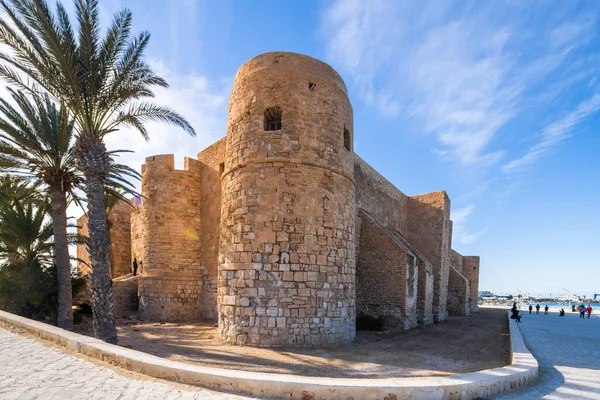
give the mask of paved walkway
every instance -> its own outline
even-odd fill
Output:
[[[91,362],[83,358],[72,355],[66,351],[37,341],[31,338],[17,334],[0,327],[0,400],[17,399],[21,400],[36,399],[95,399],[112,400],[123,399],[219,399],[223,400],[248,398],[225,393],[220,393],[192,386],[163,381],[123,370],[106,367],[99,363]]]
[[[119,369],[110,368],[100,363],[92,362],[31,338],[0,328],[0,399],[156,399],[248,399],[243,397],[225,393],[220,393],[192,386],[163,381]],[[600,307],[591,319],[580,320],[578,314],[568,312],[565,318],[560,318],[555,311],[547,315],[524,314],[523,323],[519,325],[527,345],[540,364],[540,378],[537,383],[500,397],[497,399],[600,399]]]
[[[580,319],[578,313],[567,312],[565,317],[559,317],[557,312],[550,312],[548,316],[542,313],[529,315],[527,310],[523,312],[524,317],[519,325],[527,346],[539,363],[540,378],[536,383],[525,388],[500,397],[497,399],[562,399],[566,400],[579,399],[600,399],[600,307],[595,307],[596,314],[585,320]]]

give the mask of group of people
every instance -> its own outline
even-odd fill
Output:
[[[589,319],[593,310],[590,304],[586,307],[583,305],[585,304],[579,304],[581,305],[577,306],[577,312],[578,310],[580,314],[580,318],[585,318],[585,314],[587,313],[587,318]],[[573,311],[575,311],[575,306],[573,306]]]
[[[541,307],[538,303],[535,308],[536,308],[536,314],[539,314],[539,311]],[[546,315],[548,315],[549,307],[546,305],[544,309],[545,312],[543,313]],[[533,307],[530,303],[529,308],[529,314],[532,314]]]
[[[572,311],[574,312],[578,311],[580,314],[580,318],[585,318],[585,314],[587,313],[587,318],[589,319],[593,310],[591,305],[586,306],[582,304],[578,306],[572,305]],[[516,322],[521,322],[521,315],[518,309],[517,303],[514,301],[511,311],[511,319],[516,319]],[[559,316],[564,317],[565,315],[565,311],[562,307],[559,312]],[[540,313],[540,306],[538,303],[535,307],[536,311],[536,315]],[[548,316],[549,307],[546,305],[544,308],[544,314]],[[529,314],[532,314],[533,307],[530,303],[529,308]]]

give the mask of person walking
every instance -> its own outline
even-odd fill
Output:
[[[137,274],[138,267],[137,260],[138,259],[134,258],[133,263],[133,276],[136,276]]]
[[[516,322],[519,323],[521,322],[521,316],[517,306],[516,301],[513,305],[513,306],[511,309],[511,314],[510,318],[512,319],[516,319]]]
[[[588,305],[588,307],[586,309],[588,317],[588,319],[590,318],[591,314],[593,309],[592,309],[591,305]]]
[[[586,310],[585,306],[582,304],[579,306],[580,318],[585,318],[585,314]]]
[[[536,306],[536,314],[539,314],[540,306],[538,303]]]
[[[549,308],[546,304],[544,311],[545,309],[545,315],[548,315],[548,312]]]
[[[532,314],[533,307],[530,303],[529,308],[529,314]]]

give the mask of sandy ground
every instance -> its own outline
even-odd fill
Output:
[[[313,348],[287,348],[265,349],[224,345],[216,339],[217,329],[214,325],[205,323],[154,323],[132,319],[118,319],[118,332],[120,345],[172,360],[212,367],[262,372],[302,374],[306,376],[367,378],[386,377],[441,376],[503,366],[509,364],[509,337],[505,311],[489,309],[468,317],[451,317],[442,323],[404,332],[384,332],[358,331],[356,340],[350,344]],[[75,328],[76,332],[92,335],[91,323],[87,321]]]

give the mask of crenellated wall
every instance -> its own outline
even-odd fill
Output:
[[[140,314],[143,318],[162,321],[201,319],[202,285],[202,277],[200,251],[201,219],[200,207],[201,191],[201,162],[185,157],[183,170],[174,170],[174,155],[160,155],[146,158],[145,163],[142,167],[142,203],[138,211],[143,221],[141,225],[141,260],[143,264],[143,274],[138,283],[139,303]],[[135,243],[136,248],[140,247],[139,243]]]

